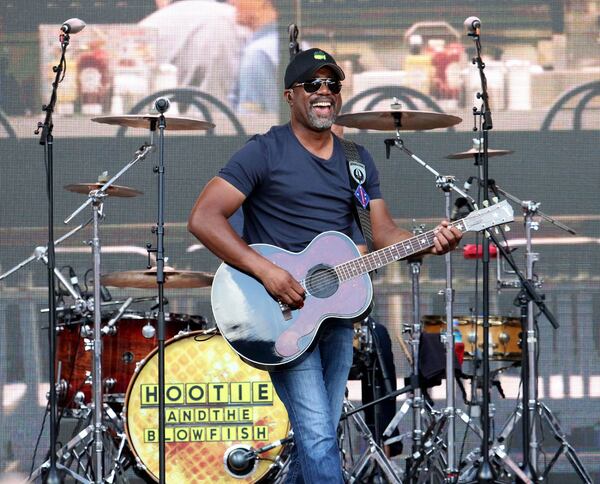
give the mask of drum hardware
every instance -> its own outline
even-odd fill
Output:
[[[58,307],[54,310],[58,313],[59,312],[76,311],[77,307],[75,304],[70,306],[64,306]],[[101,302],[101,307],[104,307],[123,304],[126,301],[120,300],[113,301]],[[157,297],[151,296],[149,297],[144,297],[134,298],[133,303],[136,303],[156,300]],[[88,300],[84,300],[86,311],[90,308],[89,311],[93,310],[93,301],[90,297]],[[47,308],[40,309],[40,313],[46,313],[50,310]],[[57,329],[62,327],[62,325],[58,324]]]
[[[523,387],[521,405],[510,417],[502,432],[492,448],[502,447],[520,418],[522,422],[523,454],[523,470],[534,479],[546,479],[560,455],[565,454],[572,467],[583,482],[591,483],[592,479],[586,470],[573,447],[567,441],[559,423],[547,406],[539,401],[537,392],[538,372],[537,355],[538,331],[536,317],[534,313],[534,303],[540,309],[554,328],[558,329],[558,323],[552,314],[547,309],[543,301],[543,297],[535,291],[536,276],[534,272],[534,265],[539,259],[539,254],[532,251],[532,231],[538,229],[538,224],[533,218],[538,215],[540,203],[532,201],[523,201],[494,184],[495,189],[514,202],[519,204],[523,209],[526,240],[526,280],[519,272],[515,270],[520,282],[521,289],[515,300],[521,311],[521,331],[524,336],[522,347],[522,375]],[[553,457],[544,470],[538,467],[540,443],[538,437],[543,422],[547,423],[555,439],[561,444]],[[544,214],[543,218],[571,234],[575,236],[575,231],[569,227],[556,221]]]
[[[164,237],[164,192],[165,184],[164,133],[165,129],[174,130],[206,130],[216,126],[212,123],[190,118],[176,117],[166,117],[165,112],[169,109],[170,101],[165,98],[158,98],[153,105],[159,114],[150,114],[119,116],[108,116],[92,118],[92,121],[106,124],[149,129],[152,138],[158,126],[159,136],[159,162],[154,172],[158,174],[158,221],[152,232],[156,234],[157,240],[156,249],[151,244],[147,244],[148,254],[155,252],[157,266],[155,275],[156,285],[149,286],[152,288],[157,286],[159,302],[158,317],[158,368],[159,413],[158,417],[159,447],[159,479],[161,483],[165,481],[165,437],[164,433],[165,421],[165,410],[163,394],[164,382],[164,353],[165,335],[164,304],[163,293],[165,285],[169,287],[165,276]]]
[[[104,335],[115,335],[117,330],[116,324],[126,311],[133,302],[133,298],[129,297],[119,308],[117,312],[108,322],[103,328],[102,326],[101,333]]]
[[[93,333],[93,339],[88,344],[93,349],[92,368],[93,414],[94,466],[93,464],[95,482],[101,483],[104,477],[103,466],[103,445],[102,434],[103,430],[102,421],[103,389],[101,360],[102,362],[101,299],[101,292],[100,269],[101,253],[99,231],[100,220],[104,218],[103,205],[104,199],[110,195],[109,190],[115,181],[139,161],[144,159],[153,149],[153,145],[144,143],[135,153],[135,157],[110,179],[97,188],[97,184],[92,184],[93,189],[89,192],[87,200],[68,217],[64,220],[65,224],[69,223],[72,219],[91,204],[93,215],[93,232],[92,239],[89,243],[92,249],[94,282],[93,305],[94,322]],[[134,196],[138,194],[136,190],[123,188],[113,190],[113,194],[120,196]],[[68,186],[70,190],[80,190],[80,185]]]
[[[73,431],[71,439],[62,447],[58,449],[56,455],[58,462],[57,467],[63,472],[67,473],[69,481],[91,484],[96,481],[93,469],[95,457],[94,446],[93,410],[83,405],[79,411],[79,415],[76,416],[78,422]],[[123,465],[122,453],[125,445],[122,423],[117,415],[109,406],[104,404],[103,433],[106,467],[111,466],[112,470],[110,475],[104,478],[103,482],[114,482],[110,476],[114,476]],[[30,475],[30,482],[34,482],[44,474],[50,465],[50,461],[46,460]],[[115,446],[116,441],[120,441],[118,447]]]
[[[344,399],[343,410],[341,420],[351,418],[362,439],[366,442],[366,447],[363,453],[350,469],[343,469],[344,478],[345,482],[351,483],[366,482],[361,479],[366,477],[367,471],[374,472],[378,470],[383,473],[389,483],[396,483],[400,484],[402,481],[397,470],[392,465],[390,461],[375,440],[368,426],[358,412],[367,407],[378,403],[388,398],[395,398],[396,395],[409,391],[409,386],[399,391],[393,392],[395,395],[389,394],[366,405],[355,408],[347,398]],[[344,442],[339,442],[340,449],[343,449]]]
[[[455,452],[455,405],[454,338],[452,313],[453,309],[454,291],[452,287],[452,255],[449,251],[445,256],[446,278],[446,287],[443,293],[445,298],[447,328],[446,333],[448,337],[445,342],[446,354],[446,407],[444,412],[445,418],[443,422],[443,432],[445,436],[446,448],[446,477],[451,479],[458,474]],[[408,156],[416,161],[434,175],[437,188],[441,189],[444,194],[445,202],[446,219],[450,221],[452,208],[451,197],[451,191],[455,191],[461,196],[468,198],[467,194],[457,187],[453,176],[443,176],[409,150],[400,137],[400,120],[397,120],[396,133],[396,138],[385,140],[386,148],[386,155],[389,159],[391,146],[393,146],[405,152]],[[414,414],[421,415],[415,408]]]

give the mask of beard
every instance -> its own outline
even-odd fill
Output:
[[[318,130],[326,130],[330,128],[334,123],[337,117],[337,114],[334,106],[330,115],[326,117],[319,116],[311,109],[308,110],[308,118],[310,125],[314,128]]]

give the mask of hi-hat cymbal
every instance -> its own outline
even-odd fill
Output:
[[[461,122],[462,118],[455,116],[442,113],[424,111],[404,110],[391,110],[389,111],[369,111],[343,114],[337,117],[335,123],[342,126],[364,129],[387,131],[404,130],[426,130],[453,126]]]
[[[106,286],[147,289],[153,289],[157,287],[156,274],[156,268],[145,270],[137,270],[111,273],[101,276],[101,283]],[[214,277],[213,273],[194,271],[180,271],[170,267],[165,267],[164,270],[165,277],[164,288],[196,288],[207,287],[211,285]]]
[[[470,148],[472,149],[462,152],[454,153],[445,157],[448,159],[466,159],[471,158],[478,155],[483,155],[483,151],[475,148]],[[515,152],[511,150],[497,149],[488,149],[488,156],[490,157],[507,155]]]
[[[151,127],[158,128],[158,121],[160,116],[157,114],[143,114],[139,115],[105,116],[92,118],[91,120],[98,123],[128,127],[151,129]],[[167,130],[207,130],[215,127],[215,124],[197,119],[171,116],[165,116]]]
[[[125,197],[133,197],[144,194],[143,192],[129,187],[117,185],[112,185],[107,188],[105,192],[108,196]],[[76,193],[87,194],[92,191],[100,189],[105,183],[81,183],[66,185],[63,187],[67,190]]]

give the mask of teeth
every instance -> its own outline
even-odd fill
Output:
[[[330,107],[331,105],[331,103],[329,102],[316,102],[318,103],[314,103],[313,106],[324,107]]]

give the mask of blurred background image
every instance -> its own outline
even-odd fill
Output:
[[[187,216],[202,187],[249,137],[288,120],[288,106],[283,100],[283,72],[289,60],[288,24],[298,25],[300,48],[320,47],[333,55],[347,75],[343,85],[344,112],[390,109],[395,97],[402,109],[436,111],[462,117],[463,122],[452,128],[401,134],[406,146],[441,173],[456,176],[460,184],[479,173],[473,157],[447,159],[449,155],[479,147],[472,108],[479,105],[480,77],[474,64],[475,46],[462,24],[472,14],[482,20],[481,38],[494,127],[489,133],[490,149],[509,150],[510,154],[490,158],[490,175],[500,186],[522,199],[540,202],[540,210],[576,230],[576,237],[538,217],[539,227],[533,234],[534,251],[540,255],[534,270],[547,304],[562,325],[555,331],[543,316],[539,318],[539,395],[556,416],[589,472],[597,478],[600,472],[600,262],[599,132],[600,126],[600,0],[505,0],[501,2],[365,0],[18,0],[4,0],[0,6],[0,149],[3,155],[0,182],[0,275],[19,264],[47,242],[47,201],[43,150],[34,131],[42,116],[41,105],[48,102],[60,53],[59,28],[65,20],[77,16],[88,24],[83,31],[70,37],[65,78],[60,85],[54,120],[54,165],[56,238],[92,216],[86,209],[69,226],[61,223],[87,196],[62,189],[64,185],[96,182],[105,171],[111,177],[126,164],[149,135],[148,130],[93,123],[91,117],[148,113],[160,95],[172,100],[168,114],[212,121],[217,127],[202,131],[165,132],[166,194],[166,252],[169,266],[182,270],[215,272],[220,262],[186,231]],[[42,428],[46,407],[48,351],[47,285],[46,265],[36,260],[0,281],[0,476],[26,475],[44,461],[48,447],[48,428]],[[117,183],[144,192],[135,198],[107,198],[101,228],[103,274],[146,268],[146,243],[156,241],[151,229],[157,217],[156,153],[129,170]],[[369,148],[380,170],[382,190],[395,219],[408,230],[423,224],[430,229],[444,214],[444,197],[431,174],[397,149],[386,159],[384,141],[395,134],[346,128],[345,136]],[[401,349],[404,325],[411,319],[410,273],[405,261],[381,269],[375,279],[375,318],[390,331],[398,380],[408,376],[411,368]],[[454,256],[455,314],[465,316],[481,313],[481,263],[459,249]],[[91,290],[90,226],[57,246],[57,267],[66,274],[74,270],[83,288]],[[427,258],[422,266],[422,315],[444,315],[444,258]],[[209,288],[168,290],[168,312],[212,321]],[[517,291],[498,282],[515,279],[493,260],[491,311],[496,317],[518,317]],[[520,392],[518,367],[499,375],[507,399],[494,392],[495,424],[499,429],[515,408]],[[507,235],[517,261],[525,271],[525,238],[521,207],[515,206],[516,219]],[[579,482],[567,460],[560,459],[549,481]],[[149,289],[110,288],[113,300],[154,296]],[[128,308],[132,314],[152,320],[152,301]],[[557,444],[548,434],[541,449],[549,461]],[[444,386],[431,390],[437,408],[444,404]],[[349,382],[351,397],[360,400],[360,383]],[[519,440],[514,440],[510,451],[518,461]],[[473,234],[467,235],[463,245],[477,242]],[[472,435],[466,446],[476,444]]]

